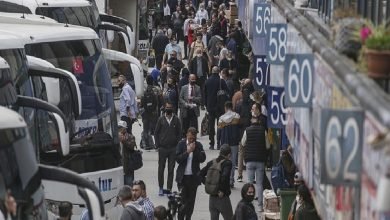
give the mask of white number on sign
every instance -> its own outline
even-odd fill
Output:
[[[287,110],[284,104],[285,93],[284,90],[280,96],[279,102],[278,104],[277,96],[279,95],[277,91],[273,90],[272,89],[271,100],[271,111],[276,114],[271,114],[271,119],[273,124],[278,124],[278,123],[280,119],[282,123],[284,126],[287,122],[287,119],[285,114],[287,113]],[[276,108],[276,110],[273,109]]]
[[[354,139],[353,138],[352,150],[351,154],[349,154],[347,158],[346,163],[342,172],[342,179],[350,181],[356,181],[358,177],[356,173],[349,172],[349,170],[351,163],[355,157],[358,150],[359,138],[359,128],[357,122],[354,118],[348,118],[344,125],[344,129],[342,129],[342,125],[339,119],[335,116],[330,118],[330,119],[328,124],[326,128],[325,151],[325,163],[327,175],[332,179],[336,179],[340,173],[340,171],[342,164],[342,151],[343,143],[339,140],[345,140],[348,136],[349,132],[352,132]]]
[[[272,91],[272,93],[271,98],[272,96],[271,103],[271,109],[274,110],[272,109],[276,108],[276,111],[272,111],[276,113],[271,115],[271,119],[273,124],[277,124],[279,121],[280,113],[279,109],[279,105],[278,104],[274,98],[274,97],[278,95],[278,92],[276,91]],[[276,115],[276,117],[273,116]]]
[[[270,30],[268,42],[268,56],[270,60],[270,62],[279,63],[283,63],[285,60],[287,48],[287,26],[284,24],[271,24],[269,30]]]
[[[261,36],[266,36],[267,34],[267,27],[270,22],[271,16],[271,8],[269,4],[259,4],[255,6],[256,8],[256,20],[255,18],[256,23],[255,25],[256,33]]]
[[[303,59],[303,62],[300,63],[297,58],[293,58],[290,63],[288,70],[288,92],[291,103],[296,104],[300,96],[304,104],[309,104],[312,93],[312,68],[308,59]],[[295,89],[293,92],[293,87]],[[305,81],[307,82],[305,85]]]
[[[268,78],[268,74],[267,73],[269,69],[269,65],[267,65],[265,72],[263,72],[263,68],[261,66],[265,61],[266,63],[266,58],[260,58],[256,59],[256,73],[260,74],[260,76],[255,78],[258,85],[267,85],[268,81],[269,82]]]

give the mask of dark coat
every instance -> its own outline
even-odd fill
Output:
[[[155,51],[155,54],[158,55],[163,55],[165,52],[165,48],[168,43],[169,45],[169,40],[167,36],[166,35],[162,33],[163,34],[157,34],[153,39],[152,43],[152,47]]]
[[[187,164],[187,160],[189,155],[187,152],[187,146],[186,139],[182,139],[178,144],[176,148],[176,161],[178,165],[176,172],[176,182],[180,185],[182,181],[184,176],[185,170]],[[196,141],[196,144],[195,149],[193,153],[192,166],[192,171],[195,176],[197,176],[197,180],[199,180],[195,183],[200,186],[201,180],[197,174],[199,173],[200,169],[200,163],[203,163],[206,159],[206,155],[202,145],[200,142]]]
[[[198,58],[196,56],[190,61],[189,66],[189,70],[191,74],[193,74],[197,75],[197,60]],[[202,57],[202,65],[203,73],[203,77],[207,77],[209,74],[208,60],[203,56]]]
[[[258,218],[254,207],[252,203],[249,203],[243,200],[241,200],[238,204],[235,211],[234,215],[232,219],[235,220],[257,220]]]
[[[221,165],[221,173],[219,185],[218,190],[224,193],[225,196],[230,196],[231,192],[230,185],[230,176],[232,168],[232,162],[229,160],[225,160]],[[207,175],[208,170],[212,165],[214,160],[210,160],[204,168],[202,168],[199,174],[199,176],[201,177],[203,184],[205,181],[205,179]],[[217,159],[217,163],[224,159],[221,155]]]
[[[217,112],[217,104],[216,106],[217,100],[217,92],[219,91],[220,85],[222,90],[228,91],[228,89],[226,83],[223,79],[220,79],[219,75],[215,74],[213,74],[206,80],[205,85],[205,97],[207,110],[209,113],[213,113],[216,114]]]
[[[156,146],[159,148],[175,148],[177,144],[180,140],[182,135],[181,126],[181,124],[179,118],[175,115],[171,116],[173,117],[171,122],[169,125],[167,120],[163,114],[158,120],[156,126],[154,135]]]

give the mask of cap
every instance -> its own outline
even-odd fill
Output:
[[[127,123],[124,121],[119,121],[118,123],[118,127],[121,128],[127,128]]]
[[[294,181],[303,181],[303,178],[301,174],[299,173],[301,172],[296,172],[294,176]]]

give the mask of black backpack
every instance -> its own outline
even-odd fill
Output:
[[[158,102],[158,98],[157,95],[151,86],[148,86],[148,87],[142,99],[142,103],[146,113],[153,113],[157,111]]]

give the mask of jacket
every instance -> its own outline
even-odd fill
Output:
[[[252,203],[249,203],[244,200],[241,200],[238,204],[235,211],[234,215],[232,219],[235,220],[257,220],[258,218],[254,207]]]
[[[232,163],[230,160],[226,159],[223,163],[222,161],[221,167],[222,173],[221,171],[220,181],[219,185],[218,190],[224,193],[225,196],[230,196],[231,192],[230,185],[230,176],[232,168]],[[210,160],[204,168],[202,168],[199,174],[200,177],[203,183],[204,183],[207,175],[208,170],[212,165],[214,160]],[[221,155],[217,158],[217,162],[219,162],[224,159]]]
[[[128,202],[123,210],[120,220],[146,220],[146,218],[144,214],[142,206],[141,206],[136,202]]]
[[[314,205],[307,202],[304,202],[298,209],[295,214],[294,219],[295,220],[304,220],[308,219],[313,220],[320,220],[320,217],[319,217],[315,207],[314,206]]]
[[[222,78],[221,80],[218,74],[213,74],[206,80],[205,85],[205,90],[204,95],[205,93],[205,99],[206,107],[208,112],[216,114],[217,112],[217,104],[216,106],[217,100],[217,92],[219,91],[220,85],[222,90],[228,91],[228,89],[226,83]]]
[[[188,114],[187,111],[191,108],[189,107],[190,103],[188,98],[189,96],[189,84],[188,84],[184,86],[183,86],[180,92],[179,100],[180,116],[182,118],[186,118]],[[199,107],[201,103],[201,99],[202,99],[200,87],[198,85],[194,85],[195,93],[194,98],[193,96],[192,103],[197,105],[194,108],[196,116],[200,117],[198,116],[200,115],[200,111]]]
[[[181,124],[179,119],[176,115],[172,115],[172,119],[170,124],[168,124],[168,122],[165,116],[166,115],[163,115],[159,117],[159,118],[156,125],[154,134],[156,146],[159,148],[172,148],[174,149],[181,138]]]
[[[152,47],[155,51],[155,54],[158,55],[162,55],[164,54],[166,45],[169,44],[169,40],[167,36],[165,34],[161,33],[159,34],[157,34],[153,39],[152,43]]]
[[[236,112],[232,111],[228,111],[223,115],[219,118],[218,122],[217,137],[217,142],[218,146],[220,146],[224,144],[228,144],[230,146],[238,146],[240,141],[240,129],[239,125],[240,121],[240,117]]]
[[[129,169],[129,160],[130,154],[134,152],[136,145],[135,138],[133,135],[129,134],[128,133],[128,137],[125,141],[121,142],[122,148],[122,161],[124,174],[127,175],[131,174],[133,171]]]
[[[197,62],[198,58],[196,56],[190,61],[189,66],[189,70],[191,74],[195,74],[199,79],[199,76],[197,74]],[[203,77],[207,78],[207,77],[209,74],[209,70],[208,63],[207,59],[203,56],[200,58],[202,59],[202,63]]]
[[[187,152],[187,141],[186,139],[182,139],[178,144],[176,150],[176,161],[178,165],[176,172],[176,182],[180,185],[182,181],[184,176],[185,170],[187,164],[187,160],[189,155]],[[200,142],[196,141],[195,148],[194,153],[193,151],[192,168],[192,172],[197,178],[197,182],[194,184],[200,185],[201,181],[201,180],[197,174],[199,173],[200,169],[200,163],[203,163],[206,159],[206,155],[202,145]]]
[[[265,162],[267,158],[267,152],[265,140],[265,128],[258,123],[252,123],[251,126],[250,126],[246,129],[242,139],[242,144],[244,147],[245,157],[245,161],[248,162]]]

